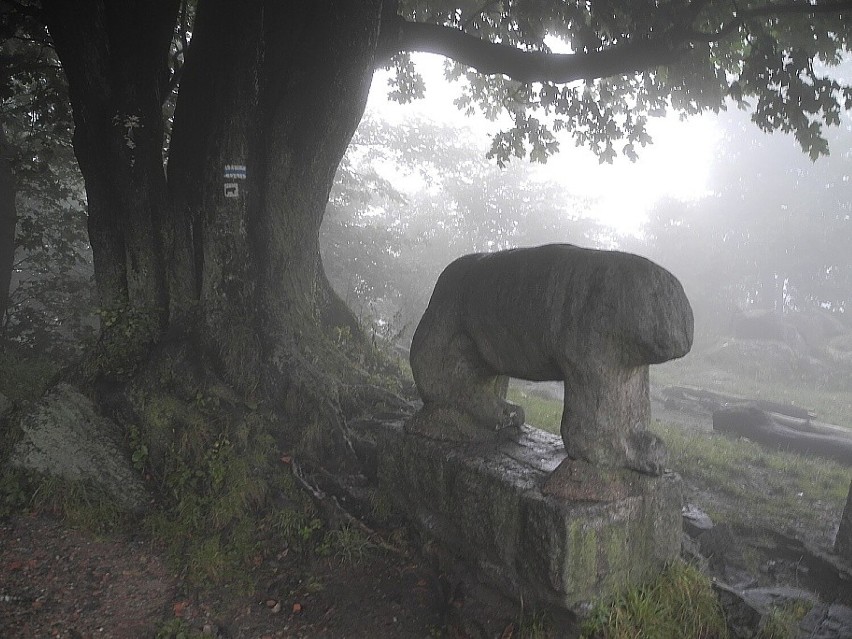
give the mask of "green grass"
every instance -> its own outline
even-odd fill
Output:
[[[643,637],[658,639],[725,639],[728,635],[723,611],[710,582],[698,569],[678,560],[670,566],[653,581],[643,586],[632,588],[613,601],[598,604],[584,624],[581,637],[585,639],[632,639]]]
[[[682,475],[688,483],[725,497],[732,504],[749,503],[749,508],[733,508],[718,514],[731,523],[742,524],[759,520],[766,525],[785,529],[792,522],[809,521],[813,516],[815,504],[820,503],[839,513],[843,507],[849,485],[849,472],[847,467],[830,461],[782,452],[770,451],[752,442],[742,439],[733,439],[720,434],[687,431],[675,425],[653,422],[652,429],[664,440],[669,451],[671,467]]]
[[[534,394],[524,392],[516,388],[510,387],[507,398],[510,402],[520,405],[524,408],[526,423],[546,431],[559,434],[561,417],[563,407],[562,402],[544,398]]]
[[[799,623],[811,609],[811,603],[803,601],[797,601],[782,607],[773,607],[764,618],[763,622],[756,639],[795,639],[799,633]]]
[[[665,442],[670,455],[669,466],[682,475],[688,484],[722,497],[718,504],[706,504],[708,512],[732,524],[753,524],[757,520],[763,525],[786,529],[792,523],[810,521],[814,515],[814,504],[822,504],[826,511],[841,513],[849,486],[849,470],[845,466],[826,460],[766,449],[755,443],[742,439],[733,439],[718,433],[688,430],[675,425],[653,421],[652,428]],[[562,408],[561,402],[548,399],[510,389],[509,399],[524,406],[528,417],[527,422],[546,431],[558,433]],[[732,504],[749,503],[748,509],[719,506],[726,502]]]

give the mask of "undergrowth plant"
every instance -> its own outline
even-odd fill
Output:
[[[310,501],[296,485],[289,468],[282,460],[268,419],[253,411],[237,419],[221,419],[223,411],[212,398],[202,398],[192,404],[161,398],[148,403],[146,414],[148,429],[144,435],[135,434],[134,461],[144,464],[160,495],[161,506],[146,518],[145,525],[154,538],[167,540],[171,557],[184,568],[190,582],[199,586],[227,581],[250,588],[251,566],[260,558],[263,538],[271,535],[284,544],[302,550],[314,545],[322,536],[322,524]]]
[[[649,584],[629,589],[613,601],[597,604],[582,627],[581,639],[634,639],[638,637],[652,637],[656,639],[726,639],[728,635],[724,614],[710,582],[697,568],[677,560]]]

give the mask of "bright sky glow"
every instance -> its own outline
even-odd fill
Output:
[[[612,165],[601,165],[591,152],[583,148],[576,148],[569,135],[560,136],[561,151],[538,170],[542,178],[565,184],[572,194],[591,200],[590,215],[624,233],[637,233],[650,208],[659,200],[669,198],[684,200],[696,199],[708,191],[708,170],[721,133],[711,117],[693,117],[683,123],[673,116],[649,122],[649,129],[655,143],[639,150],[639,160],[634,163],[619,156]],[[409,105],[399,105],[386,99],[388,73],[379,71],[375,75],[368,106],[392,124],[399,124],[414,116],[469,127],[486,139],[500,129],[500,124],[481,117],[466,118],[451,102],[459,93],[458,86],[443,79],[443,57],[427,54],[416,54],[414,60],[426,83],[426,97]]]

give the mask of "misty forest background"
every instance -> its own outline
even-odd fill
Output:
[[[592,217],[594,200],[573,190],[575,177],[543,172],[540,164],[517,158],[502,166],[488,157],[489,137],[482,132],[413,114],[401,123],[387,121],[379,108],[367,111],[338,172],[322,230],[322,255],[332,285],[377,339],[405,349],[441,270],[453,259],[467,253],[560,241],[640,253],[667,267],[683,282],[696,315],[696,346],[690,359],[723,365],[771,382],[806,383],[826,391],[847,390],[852,356],[852,218],[852,184],[849,169],[852,152],[852,119],[847,111],[838,126],[826,128],[831,155],[810,159],[791,135],[762,133],[750,120],[750,115],[734,106],[710,116],[722,133],[713,153],[706,194],[686,201],[668,198],[655,202],[637,233],[623,234]],[[99,317],[86,230],[85,190],[71,147],[71,120],[61,73],[54,76],[20,75],[14,95],[4,96],[3,110],[17,188],[16,251],[7,307],[2,319],[2,340],[18,352],[47,355],[57,363],[81,352],[97,338]],[[758,358],[731,337],[772,338]],[[846,398],[831,412],[837,417],[852,414]],[[374,81],[373,92],[388,93],[383,77]],[[560,140],[564,150],[574,145],[567,133]],[[642,218],[644,210],[626,212],[627,217]]]

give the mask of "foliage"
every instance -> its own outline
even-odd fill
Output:
[[[489,42],[499,42],[525,51],[549,53],[556,49],[589,54],[609,50],[615,62],[623,51],[625,70],[639,71],[594,79],[594,74],[576,74],[586,82],[561,84],[549,81],[548,67],[543,67],[540,82],[521,82],[506,77],[481,75],[461,63],[449,62],[446,76],[466,80],[458,106],[470,113],[478,112],[492,119],[505,112],[511,126],[495,136],[489,155],[502,164],[513,156],[543,161],[560,147],[552,133],[567,130],[576,144],[591,148],[604,161],[611,161],[619,152],[631,158],[650,141],[646,126],[649,117],[660,116],[670,109],[685,115],[724,109],[726,98],[753,109],[752,119],[761,129],[790,131],[811,158],[828,152],[821,123],[837,124],[840,112],[852,103],[851,89],[820,73],[827,66],[837,65],[849,43],[849,22],[833,13],[810,15],[801,9],[773,14],[772,5],[760,0],[749,0],[732,5],[721,1],[694,3],[679,0],[667,3],[614,1],[600,3],[511,0],[499,3],[438,0],[404,0],[405,17],[458,29]],[[415,71],[401,64],[399,74],[410,78],[404,84],[419,87]],[[664,61],[660,68],[651,61]]]
[[[723,612],[709,580],[697,568],[677,560],[652,582],[644,586],[630,589],[612,602],[598,604],[584,624],[581,636],[585,639],[628,639],[643,636],[665,639],[720,639],[729,637]]]
[[[88,378],[94,379],[101,375],[116,379],[129,379],[143,363],[150,345],[155,342],[159,336],[161,310],[156,308],[137,308],[126,306],[112,308],[100,308],[93,311],[98,318],[101,330],[99,339],[87,353],[83,369]]]
[[[718,118],[727,136],[711,168],[711,194],[692,203],[664,202],[653,211],[642,238],[625,242],[626,249],[641,252],[665,265],[680,277],[694,307],[698,331],[705,335],[727,334],[734,310],[749,308],[775,309],[779,314],[826,311],[841,317],[852,308],[848,293],[852,290],[852,265],[848,258],[848,247],[852,239],[852,218],[849,205],[852,189],[843,161],[822,159],[812,163],[798,153],[789,137],[762,135],[747,124],[742,115],[733,114]],[[852,151],[848,117],[843,117],[844,127],[829,135],[836,157],[846,158]]]
[[[539,178],[528,164],[514,164],[502,170],[481,161],[485,150],[471,132],[418,119],[396,128],[368,114],[361,122],[339,170],[326,215],[322,239],[323,256],[332,285],[365,323],[375,319],[378,333],[393,342],[411,333],[429,298],[433,286],[442,269],[455,258],[467,253],[559,241],[588,244],[602,241],[604,229],[582,215],[587,204],[570,194],[565,187]]]
[[[53,381],[59,372],[59,363],[53,358],[28,350],[9,345],[0,352],[0,392],[15,404],[37,400]]]
[[[79,348],[79,342],[92,337],[94,324],[91,317],[94,299],[92,258],[86,232],[85,197],[83,183],[71,146],[72,118],[65,78],[55,52],[42,24],[30,16],[4,12],[0,24],[0,35],[13,36],[0,39],[0,66],[12,71],[0,81],[0,116],[14,154],[12,165],[17,184],[18,222],[15,241],[17,249],[12,281],[10,304],[6,317],[0,319],[3,337],[44,350],[60,345],[65,350]]]

